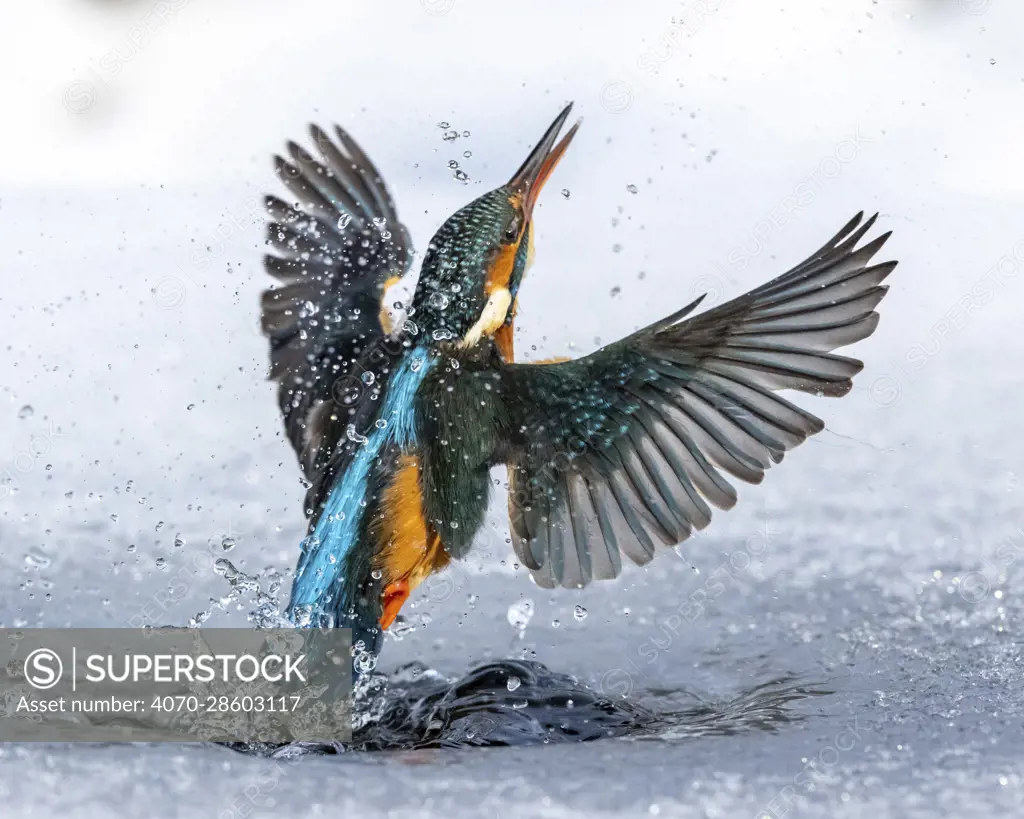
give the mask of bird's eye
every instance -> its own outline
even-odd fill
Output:
[[[511,242],[515,241],[518,237],[519,233],[519,227],[517,222],[513,221],[506,229],[504,236],[505,236],[506,241]]]

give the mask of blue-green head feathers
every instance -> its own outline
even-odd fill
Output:
[[[423,331],[437,340],[460,339],[478,319],[487,301],[485,289],[488,275],[499,253],[520,240],[523,222],[523,212],[515,207],[506,188],[502,187],[485,194],[459,210],[444,223],[431,240],[424,258],[413,302],[413,318]]]

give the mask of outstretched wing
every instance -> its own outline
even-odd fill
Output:
[[[358,357],[383,337],[381,298],[388,280],[405,274],[411,262],[411,243],[378,170],[346,131],[335,125],[336,141],[314,124],[309,130],[320,159],[316,159],[292,141],[288,145],[289,160],[275,155],[275,170],[289,192],[289,202],[269,195],[265,204],[270,217],[266,239],[273,252],[265,257],[265,269],[280,282],[262,294],[262,327],[270,342],[270,377],[279,383],[279,402],[288,436],[309,479],[320,465],[316,456],[331,445],[348,420],[340,422],[331,408],[332,389],[346,382]]]
[[[758,484],[771,464],[824,426],[818,418],[777,395],[784,388],[831,397],[846,395],[863,363],[830,352],[871,335],[879,320],[875,307],[888,289],[880,285],[897,263],[868,265],[889,234],[857,247],[876,217],[863,222],[860,213],[817,253],[791,271],[750,292],[692,318],[685,318],[701,301],[583,359],[552,365],[514,365],[504,368],[500,387],[511,442],[501,456],[509,465],[511,526],[516,552],[541,586],[575,587],[620,574],[623,554],[639,565],[652,560],[657,544],[674,545],[710,523],[711,505],[725,510],[736,504],[736,492],[723,473]]]

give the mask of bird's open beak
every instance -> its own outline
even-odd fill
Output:
[[[509,187],[522,198],[524,212],[527,220],[529,220],[540,191],[565,152],[579,127],[582,120],[578,120],[555,145],[556,139],[572,109],[571,102],[558,116],[547,130],[539,143],[534,149],[510,181]]]

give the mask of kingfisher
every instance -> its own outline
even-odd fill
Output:
[[[424,254],[410,305],[388,304],[388,290],[412,268],[413,246],[379,171],[347,131],[309,126],[314,155],[292,141],[273,164],[289,196],[269,196],[266,270],[278,283],[262,294],[262,322],[286,433],[305,477],[308,526],[296,567],[287,614],[297,626],[352,627],[355,644],[376,657],[384,635],[411,594],[427,577],[469,554],[489,506],[492,468],[506,466],[510,531],[516,556],[540,587],[576,589],[620,575],[625,559],[641,566],[709,524],[713,508],[729,510],[738,500],[731,478],[757,485],[786,452],[825,427],[821,420],[778,393],[789,390],[836,398],[849,392],[863,362],[832,352],[872,335],[894,262],[872,263],[890,233],[865,241],[877,218],[858,214],[803,263],[749,292],[698,313],[703,297],[580,359],[516,363],[513,339],[519,291],[533,255],[535,207],[542,189],[578,131],[579,120],[560,137],[573,105],[563,109],[509,181],[454,212],[436,231]]]

